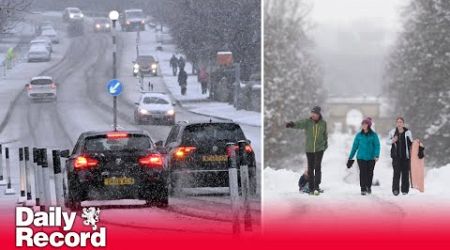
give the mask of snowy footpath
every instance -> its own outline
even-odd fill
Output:
[[[266,221],[295,225],[302,225],[326,218],[330,224],[354,222],[359,223],[373,219],[384,222],[386,227],[390,226],[400,228],[421,219],[425,220],[431,217],[436,217],[435,223],[439,223],[438,215],[449,212],[450,207],[450,190],[448,186],[448,180],[450,180],[450,165],[439,168],[430,169],[426,172],[425,185],[425,192],[421,193],[413,188],[408,195],[393,196],[391,189],[393,172],[388,147],[385,140],[381,140],[382,146],[382,154],[375,167],[374,176],[374,182],[378,181],[381,185],[372,187],[373,194],[368,196],[360,196],[359,171],[356,162],[351,169],[347,169],[346,164],[353,140],[353,135],[341,134],[332,134],[329,139],[329,149],[325,152],[322,164],[322,182],[321,187],[325,192],[319,196],[311,196],[298,192],[298,181],[301,175],[305,171],[306,163],[297,167],[297,171],[282,169],[277,170],[267,165],[264,171],[264,211]]]
[[[171,95],[178,103],[191,112],[201,115],[209,116],[213,118],[232,120],[241,124],[252,126],[261,127],[261,113],[252,111],[240,110],[236,110],[231,104],[220,102],[212,102],[208,100],[209,93],[205,94],[201,94],[201,85],[197,80],[197,76],[189,74],[191,72],[192,66],[188,61],[186,64],[186,70],[188,74],[187,92],[185,96],[181,95],[177,79],[177,76],[173,76],[172,69],[170,66],[170,59],[175,53],[177,57],[181,56],[173,44],[163,43],[163,51],[156,51],[156,56],[159,62],[160,70],[160,74],[162,74],[167,91],[171,93]],[[152,52],[157,47],[156,36],[156,32],[143,32],[140,36],[140,44],[145,44],[145,47],[141,45],[141,54],[145,54],[148,50]]]

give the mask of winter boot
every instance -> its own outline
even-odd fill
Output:
[[[393,192],[394,196],[398,196],[399,195],[399,191],[398,190],[394,190]]]
[[[367,194],[367,192],[365,191],[361,191],[361,195],[364,196],[368,195]]]
[[[319,190],[315,190],[314,193],[315,197],[316,196],[320,195],[320,191]]]

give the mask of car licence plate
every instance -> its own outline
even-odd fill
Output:
[[[134,178],[126,177],[112,177],[110,178],[105,178],[104,181],[104,185],[107,186],[111,186],[128,185],[133,185],[135,182]]]
[[[205,155],[207,156],[202,156],[202,161],[205,162],[223,162],[228,160],[228,156],[226,155]]]

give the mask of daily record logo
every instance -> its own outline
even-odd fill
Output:
[[[16,207],[16,246],[19,247],[25,246],[30,247],[45,247],[49,245],[53,247],[60,247],[64,246],[73,247],[85,247],[88,245],[95,247],[106,247],[106,228],[95,225],[99,220],[100,209],[92,207],[83,209],[82,214],[83,224],[90,227],[86,232],[77,232],[71,231],[75,223],[76,217],[76,212],[65,212],[59,207],[49,207],[49,211],[34,212],[31,208],[23,207]],[[49,233],[37,230],[44,229],[47,227],[58,227],[63,230]],[[35,232],[31,227],[36,228]]]

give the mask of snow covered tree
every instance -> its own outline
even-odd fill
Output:
[[[412,2],[405,8],[403,29],[391,54],[386,73],[387,79],[387,89],[398,114],[405,117],[411,128],[415,138],[424,139],[429,165],[438,166],[450,162],[450,35],[450,1],[442,0],[417,0]]]
[[[0,0],[0,33],[6,32],[12,29],[17,22],[21,21],[25,12],[30,7],[32,0]]]
[[[261,50],[261,0],[167,0],[158,2],[151,10],[156,19],[160,19],[168,25],[173,38],[179,49],[187,56],[189,60],[197,60],[208,61],[208,59],[214,60],[217,52],[223,50],[229,50],[233,52],[234,60],[241,63],[241,74],[248,76],[253,72],[260,72]]]
[[[303,131],[285,129],[285,123],[290,120],[295,120],[308,117],[312,106],[322,104],[323,100],[322,87],[322,80],[319,67],[311,52],[313,45],[306,32],[309,24],[306,19],[311,7],[298,0],[287,0],[283,1],[273,0],[266,0],[264,8],[264,72],[265,89],[264,87],[265,123],[264,133],[265,157],[266,166],[277,168],[284,168],[285,159],[296,159],[294,157],[299,155],[303,156],[304,148]]]

